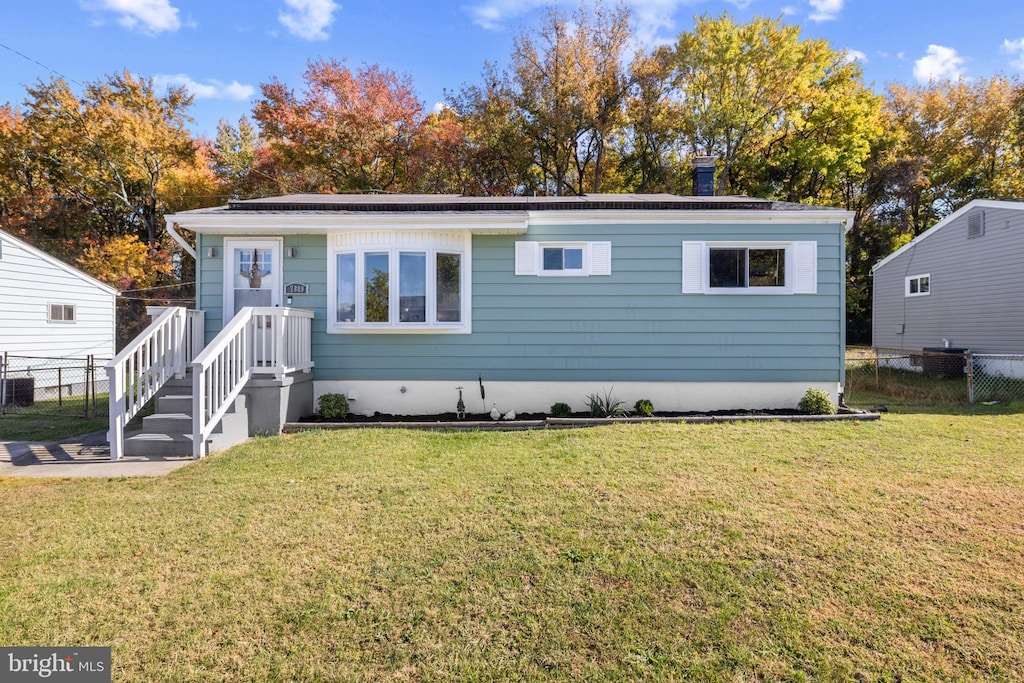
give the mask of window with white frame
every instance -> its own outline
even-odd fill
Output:
[[[349,233],[332,236],[329,307],[333,312],[328,321],[328,332],[440,332],[465,333],[470,331],[469,235],[394,231],[387,233]]]
[[[905,278],[905,295],[907,297],[928,295],[930,292],[930,274],[923,274],[911,276]]]
[[[70,304],[52,303],[48,305],[48,322],[60,322],[67,323],[76,321],[76,309],[75,305]]]
[[[611,242],[551,242],[517,241],[515,245],[515,275],[557,276],[590,276],[611,274]]]
[[[721,242],[688,241],[683,243],[682,293],[727,294],[784,294],[817,293],[817,243],[809,241],[786,242]]]

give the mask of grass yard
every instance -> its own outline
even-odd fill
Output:
[[[1020,404],[887,413],[876,423],[621,425],[585,430],[512,433],[432,433],[372,430],[317,432],[258,439],[157,480],[0,480],[0,643],[7,645],[112,645],[115,681],[382,680],[1012,680],[1024,671],[1024,417]]]
[[[109,426],[108,411],[108,393],[99,393],[87,401],[84,396],[66,396],[61,399],[36,400],[32,406],[10,406],[0,418],[0,441],[53,441],[101,430],[106,431]],[[142,414],[153,414],[152,406],[148,406]]]

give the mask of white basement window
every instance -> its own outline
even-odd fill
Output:
[[[515,246],[515,275],[560,276],[591,276],[611,274],[611,242],[548,242],[516,241]]]
[[[910,276],[905,278],[905,296],[907,297],[928,295],[930,292],[930,274]]]
[[[328,304],[331,314],[328,321],[328,332],[395,332],[468,333],[470,329],[469,235],[411,234],[395,232],[383,236],[379,233],[338,235],[332,238]]]
[[[683,243],[682,293],[725,294],[782,294],[817,293],[817,243],[809,241],[789,242],[717,242],[688,241]]]
[[[49,322],[61,322],[66,323],[71,322],[75,322],[76,318],[76,305],[55,303],[48,304],[48,318]]]

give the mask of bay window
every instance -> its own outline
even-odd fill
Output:
[[[328,323],[328,332],[442,332],[469,333],[469,291],[468,272],[469,236],[442,234],[406,234],[396,231],[388,245],[379,245],[380,234],[347,233],[334,236],[331,241],[333,258],[328,306],[333,313]]]

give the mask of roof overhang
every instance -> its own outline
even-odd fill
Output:
[[[590,211],[529,211],[529,223],[535,225],[550,225],[592,223],[638,223],[642,224],[659,223],[688,224],[703,223],[757,224],[830,223],[843,226],[844,234],[853,226],[854,212],[836,209],[759,210],[727,209],[709,210],[612,210]]]
[[[476,234],[525,234],[529,218],[527,212],[489,214],[485,213],[363,213],[345,214],[337,212],[312,213],[294,212],[256,212],[224,211],[219,213],[182,213],[165,215],[166,221],[184,229],[199,233],[238,234],[286,233],[291,234],[324,234],[341,230],[379,229],[386,227],[409,230],[446,230]]]

